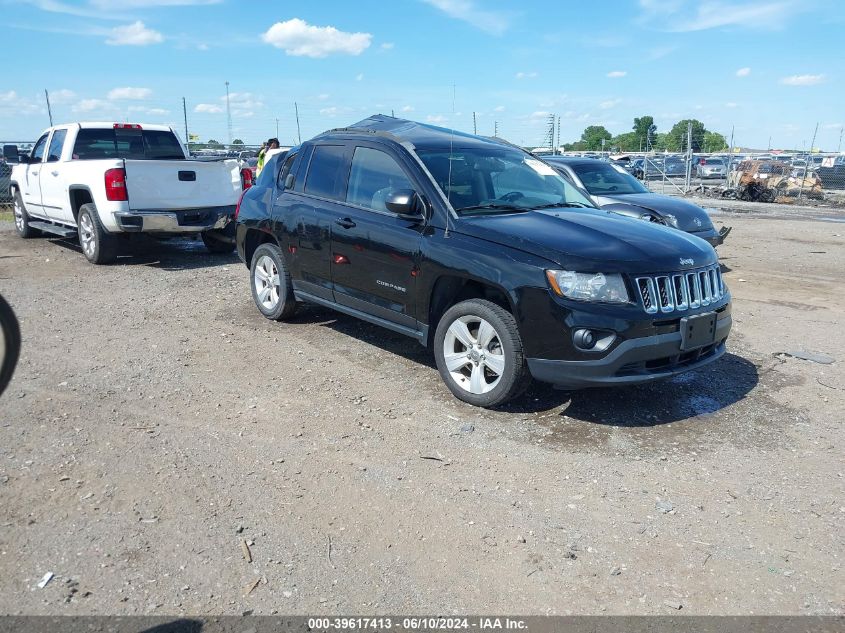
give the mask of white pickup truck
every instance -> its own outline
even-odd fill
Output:
[[[27,238],[44,232],[66,237],[78,237],[85,257],[94,264],[113,262],[128,234],[142,232],[164,236],[200,234],[209,251],[217,253],[231,252],[234,248],[233,217],[240,197],[251,176],[243,171],[236,160],[191,160],[173,129],[164,126],[115,123],[73,123],[49,128],[38,139],[30,153],[20,155],[15,145],[4,146],[3,153],[7,161],[14,164],[9,186],[14,205],[15,226],[20,236]]]

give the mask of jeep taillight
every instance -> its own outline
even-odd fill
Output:
[[[245,191],[253,186],[253,174],[251,168],[242,168],[241,171],[242,188]]]
[[[124,169],[120,168],[106,170],[104,177],[105,179],[106,198],[110,201],[127,201],[128,199],[126,184],[126,173]]]

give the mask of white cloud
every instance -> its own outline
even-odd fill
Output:
[[[313,26],[298,18],[294,18],[284,22],[277,22],[262,35],[263,42],[284,50],[287,55],[320,58],[333,54],[359,55],[371,45],[372,34],[366,33],[350,33],[341,31],[331,26],[321,27]]]
[[[209,50],[209,46],[208,45],[204,43],[201,43],[196,46],[197,50],[203,51],[207,51]]]
[[[196,113],[204,113],[215,114],[222,113],[223,109],[219,106],[212,104],[200,103],[195,106],[194,111]]]
[[[764,2],[713,0],[640,0],[641,13],[640,22],[653,24],[659,29],[672,32],[691,32],[733,26],[767,30],[781,29],[789,22],[789,18],[803,9],[799,0],[771,0]]]
[[[515,74],[515,78],[518,79],[535,78],[539,75],[538,74],[537,72],[518,72]]]
[[[442,123],[447,121],[446,117],[445,117],[441,115],[429,115],[426,117],[426,121],[430,123]]]
[[[738,104],[734,102],[728,102],[724,104],[726,108],[734,108],[738,107]]]
[[[110,45],[122,45],[143,46],[162,42],[165,38],[161,33],[152,29],[148,29],[142,21],[137,21],[132,24],[113,28],[110,32],[110,36],[105,42]]]
[[[159,108],[151,108],[144,106],[130,106],[126,109],[130,112],[137,112],[149,115],[160,116],[168,115],[170,111],[165,109]]]
[[[547,111],[536,111],[531,113],[528,118],[534,120],[543,120],[549,118],[551,115],[551,113]]]
[[[186,6],[209,5],[222,3],[222,0],[89,0],[90,4],[102,10],[111,11],[131,9],[139,9],[159,7]]]
[[[245,111],[263,108],[264,104],[260,99],[260,97],[248,92],[241,93],[237,92],[233,92],[229,94],[229,104],[234,108],[233,113],[234,115],[238,111]],[[224,95],[220,97],[220,101],[224,103],[226,102],[226,96]]]
[[[107,101],[99,99],[83,99],[71,108],[75,112],[82,112],[84,113],[99,110],[113,109],[113,104]]]
[[[364,74],[362,73],[358,73],[360,74],[356,75],[355,80],[360,82],[361,81],[364,79]]]
[[[808,74],[796,75],[785,77],[780,79],[780,83],[784,85],[797,86],[807,86],[820,84],[825,81],[825,76],[821,74],[816,75]]]
[[[107,98],[111,100],[142,100],[147,99],[152,95],[152,91],[148,88],[123,87],[113,89],[108,93]]]
[[[745,77],[749,76],[751,72],[751,68],[749,67],[745,67],[738,69],[735,73],[737,77]]]
[[[380,45],[381,50],[390,50],[394,48],[395,44],[392,42],[385,42]]]
[[[57,104],[62,103],[66,103],[76,98],[76,93],[68,89],[62,89],[50,92],[49,94],[51,103]]]
[[[464,21],[481,30],[496,35],[502,35],[509,27],[509,19],[505,13],[485,10],[479,8],[475,0],[422,0],[454,18]]]
[[[616,71],[612,71],[608,72],[606,76],[609,78],[619,78],[624,77],[627,75],[627,71],[614,70]]]
[[[15,90],[11,90],[4,93],[0,93],[0,102],[11,102],[17,99],[17,94]]]
[[[407,105],[401,109],[401,112],[412,112],[416,109],[413,106]]]
[[[318,95],[317,98],[319,101],[324,101],[329,99],[330,95],[328,93],[325,93]]]
[[[607,100],[600,103],[599,106],[602,109],[610,109],[614,107],[620,103],[620,99],[610,99],[612,100]]]

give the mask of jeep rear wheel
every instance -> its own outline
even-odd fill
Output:
[[[447,386],[457,398],[474,405],[484,407],[492,407],[511,400],[522,393],[530,381],[517,325],[512,315],[500,306],[486,300],[472,299],[455,305],[444,314],[438,325],[434,341],[434,353],[439,372]]]
[[[297,309],[290,275],[285,266],[281,249],[275,244],[266,243],[260,245],[255,251],[252,258],[250,269],[252,296],[258,309],[266,318],[279,321],[291,318]]]

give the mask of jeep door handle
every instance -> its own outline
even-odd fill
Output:
[[[356,226],[356,223],[348,217],[343,218],[339,218],[335,220],[335,223],[346,229],[352,228]]]
[[[59,172],[57,171],[50,171],[51,175],[55,177],[59,176]]]

